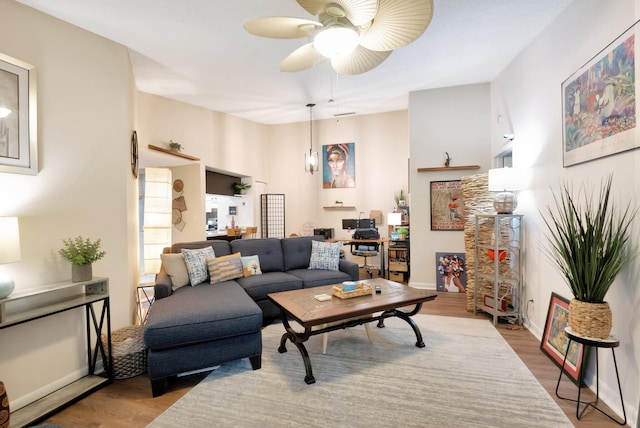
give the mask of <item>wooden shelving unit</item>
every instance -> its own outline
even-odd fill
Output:
[[[480,165],[465,165],[467,166],[462,166],[436,167],[418,168],[417,171],[420,172],[444,171],[465,170],[475,170],[480,169]]]
[[[351,211],[355,211],[356,209],[356,207],[354,206],[350,206],[336,205],[334,206],[324,206],[323,209],[328,210],[338,210]]]
[[[170,150],[157,146],[150,144],[148,146],[149,149],[176,156],[187,159],[195,161],[199,161],[201,159],[196,157],[179,152]]]

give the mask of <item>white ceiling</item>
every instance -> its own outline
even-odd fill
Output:
[[[285,16],[315,19],[292,0],[17,0],[22,3],[126,46],[130,49],[134,75],[139,90],[266,124],[308,121],[309,113],[306,103],[317,103],[313,113],[314,119],[329,118],[338,113],[366,114],[406,109],[410,91],[491,81],[546,27],[574,0],[434,0],[434,18],[425,33],[415,42],[397,50],[380,66],[367,73],[353,76],[337,75],[327,63],[299,73],[281,73],[278,65],[290,52],[306,43],[305,39],[289,40],[269,39],[250,35],[242,28],[244,21],[265,16]]]

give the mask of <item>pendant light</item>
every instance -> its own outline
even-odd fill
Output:
[[[305,172],[309,172],[312,174],[318,170],[318,152],[313,152],[313,148],[312,115],[312,110],[315,105],[314,103],[310,103],[305,106],[309,108],[309,123],[310,141],[309,152],[305,154]]]

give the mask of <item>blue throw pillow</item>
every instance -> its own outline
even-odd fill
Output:
[[[310,260],[309,269],[339,270],[339,263],[340,251],[342,244],[341,242],[330,243],[326,242],[317,241],[313,240],[312,243],[312,248]]]
[[[189,276],[191,286],[194,286],[206,281],[209,277],[208,267],[206,261],[207,258],[214,258],[215,256],[212,246],[199,249],[182,249],[181,251],[183,255]]]

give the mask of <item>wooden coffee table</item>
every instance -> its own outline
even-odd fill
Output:
[[[425,346],[419,328],[410,317],[418,313],[423,303],[436,299],[436,294],[430,291],[412,288],[380,277],[368,280],[359,281],[374,287],[379,284],[382,293],[344,299],[334,296],[330,300],[322,302],[315,299],[318,294],[332,294],[332,285],[269,294],[268,297],[280,308],[283,325],[286,331],[282,336],[278,350],[281,353],[287,352],[286,341],[290,340],[300,351],[306,370],[305,383],[310,384],[315,383],[309,355],[304,344],[311,336],[377,321],[379,329],[384,327],[384,319],[394,317],[402,318],[412,327],[417,339],[416,346],[421,348]],[[295,331],[290,324],[289,319],[294,320],[304,328],[303,332]],[[398,308],[416,305],[409,313]],[[317,330],[312,328],[318,326],[323,326]],[[382,312],[376,316],[372,314]]]

